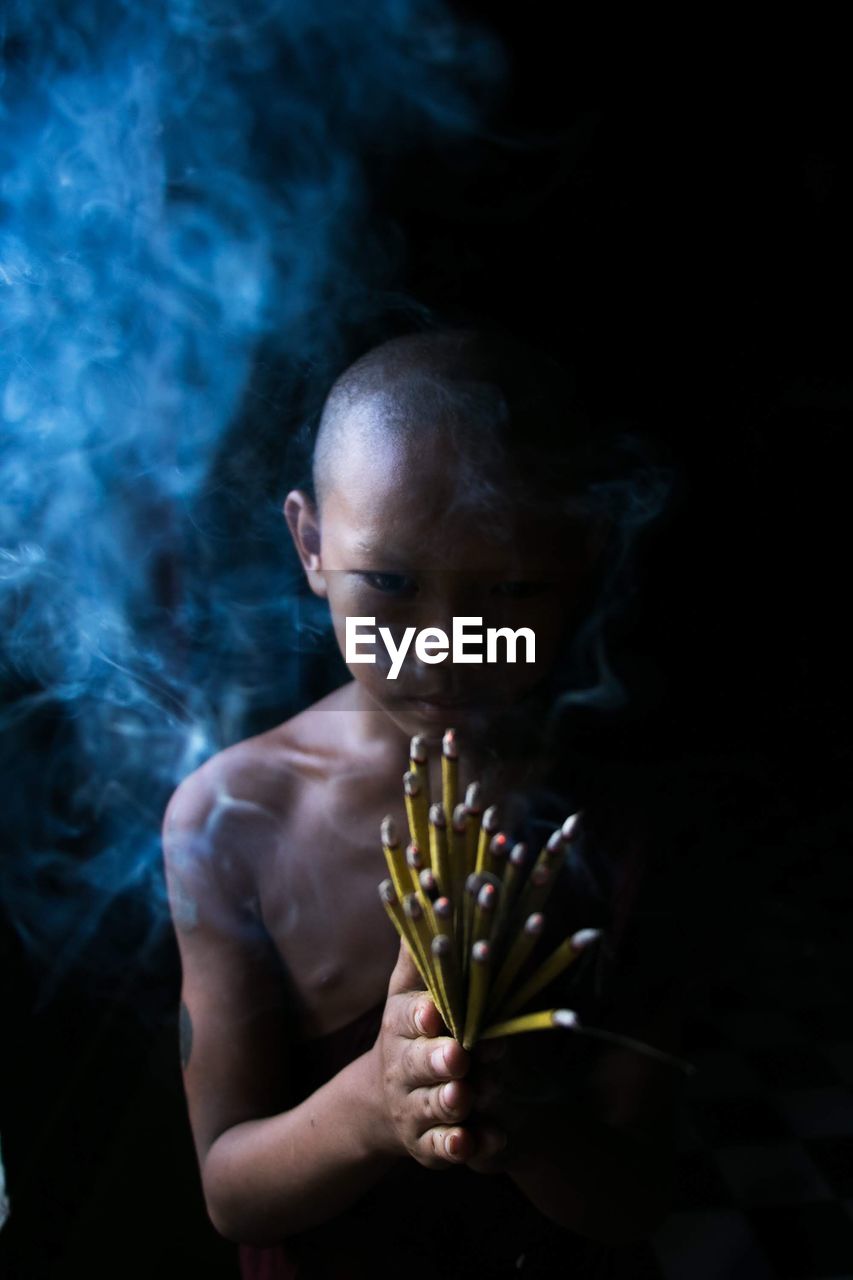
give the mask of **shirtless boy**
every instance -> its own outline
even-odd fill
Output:
[[[454,1244],[444,1237],[429,1256],[430,1196],[491,1197],[494,1206],[517,1203],[555,1234],[613,1243],[641,1238],[665,1212],[672,1173],[676,1083],[671,1070],[622,1050],[598,1054],[585,1107],[525,1108],[501,1096],[499,1063],[480,1062],[450,1038],[382,911],[376,887],[385,874],[377,830],[386,812],[404,829],[401,781],[412,733],[434,742],[453,724],[463,746],[462,770],[483,779],[486,793],[522,792],[535,770],[530,752],[513,750],[540,718],[547,681],[576,617],[594,552],[595,534],[576,517],[541,443],[543,431],[572,436],[571,413],[513,345],[476,334],[447,332],[393,340],[367,355],[339,379],[324,408],[314,454],[314,492],[290,492],[284,513],[312,590],[327,601],[342,652],[347,616],[372,617],[398,638],[406,626],[451,628],[453,616],[481,617],[485,626],[531,627],[536,635],[536,664],[426,664],[410,651],[396,680],[388,679],[384,648],[376,645],[376,663],[351,665],[352,681],[286,723],[218,754],[182,784],[170,803],[163,830],[167,875],[183,966],[182,1049],[189,1111],[209,1215],[220,1233],[243,1244],[268,1245],[266,1275],[319,1275],[451,1275]],[[371,1028],[365,1048],[305,1094],[300,1059],[366,1017]],[[400,1242],[394,1188],[415,1170],[417,1203]],[[368,1213],[371,1195],[387,1208],[383,1228],[364,1242],[343,1226]],[[646,1038],[673,1048],[676,1028],[664,1010]],[[259,1252],[246,1249],[243,1274],[258,1274]],[[494,1268],[478,1253],[481,1275],[504,1274]]]

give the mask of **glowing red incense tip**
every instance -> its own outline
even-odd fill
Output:
[[[393,818],[390,815],[383,818],[381,825],[381,837],[383,844],[390,848],[395,848],[399,843],[399,839]]]
[[[456,740],[456,731],[452,728],[448,728],[443,736],[442,745],[443,754],[450,759],[456,759],[458,755],[458,748]]]
[[[508,840],[505,834],[499,833],[492,838],[489,847],[489,851],[492,858],[501,861],[507,856],[508,850]]]
[[[480,964],[488,962],[490,955],[490,945],[488,941],[480,939],[472,945],[471,958],[475,963]]]
[[[441,920],[449,920],[452,916],[452,908],[450,900],[445,895],[436,899],[433,905],[433,910],[436,917]]]
[[[479,890],[477,897],[477,904],[481,909],[489,911],[494,908],[497,892],[496,887],[492,884],[486,882]]]

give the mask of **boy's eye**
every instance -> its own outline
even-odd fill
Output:
[[[516,599],[523,599],[545,593],[550,589],[550,584],[544,581],[524,580],[514,580],[500,583],[492,587],[492,593],[505,598]]]
[[[413,579],[403,574],[361,571],[360,575],[367,584],[374,589],[387,594],[400,595],[413,593],[416,589],[416,585]]]

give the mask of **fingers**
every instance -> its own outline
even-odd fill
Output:
[[[468,1071],[471,1057],[456,1041],[447,1037],[424,1038],[420,1037],[407,1046],[403,1059],[403,1070],[409,1087],[430,1086],[441,1081],[461,1079]]]
[[[455,1126],[436,1125],[422,1134],[418,1142],[415,1154],[420,1163],[431,1169],[442,1169],[451,1164],[463,1164],[469,1161],[474,1155],[476,1148],[474,1137],[466,1130]]]
[[[397,962],[390,978],[388,993],[389,997],[409,992],[424,990],[424,984],[405,942],[401,940]]]
[[[413,1092],[413,1099],[420,1113],[424,1129],[440,1126],[461,1124],[470,1112],[471,1104],[471,1090],[465,1081],[453,1080],[436,1086],[420,1088]]]

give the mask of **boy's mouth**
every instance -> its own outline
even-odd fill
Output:
[[[422,695],[405,697],[400,700],[415,714],[424,719],[434,723],[450,724],[454,720],[463,720],[473,715],[482,714],[484,707],[481,702],[444,695]]]

